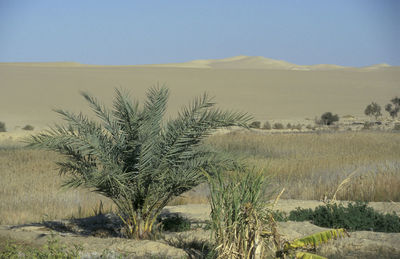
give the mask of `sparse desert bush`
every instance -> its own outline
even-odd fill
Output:
[[[391,100],[391,103],[390,103],[385,106],[385,109],[393,119],[397,116],[400,110],[400,98],[398,97],[396,97]]]
[[[286,126],[287,129],[293,129],[291,123],[288,123]]]
[[[288,219],[292,221],[310,221],[314,224],[322,227],[335,228],[344,228],[351,231],[362,230],[381,232],[400,232],[400,217],[395,214],[383,214],[376,211],[372,208],[367,206],[367,203],[355,202],[357,203],[349,203],[346,207],[341,204],[328,204],[315,208],[315,210],[298,208],[294,211],[290,212]]]
[[[315,130],[315,126],[314,128],[311,124],[308,124],[306,127],[306,129],[313,130]]]
[[[131,238],[149,238],[154,234],[153,224],[163,208],[174,198],[200,184],[205,178],[201,171],[212,173],[216,168],[235,169],[237,165],[235,160],[214,151],[201,144],[201,141],[216,129],[232,126],[246,126],[250,118],[247,114],[224,111],[214,108],[214,104],[206,94],[196,99],[179,113],[177,119],[163,123],[169,92],[165,87],[155,87],[149,89],[144,107],[140,108],[137,102],[132,102],[128,96],[117,89],[112,111],[108,109],[87,93],[82,94],[96,114],[102,120],[101,124],[81,114],[77,115],[63,110],[56,111],[69,123],[65,126],[56,126],[48,132],[33,136],[28,141],[31,147],[53,150],[64,155],[68,160],[58,163],[61,173],[67,173],[70,177],[64,185],[68,187],[78,187],[83,186],[110,198],[116,205],[125,227],[125,234]]]
[[[27,131],[31,131],[35,129],[34,128],[33,126],[28,124],[29,125],[24,126],[22,129]]]
[[[302,124],[298,124],[296,125],[295,125],[291,128],[296,129],[300,131],[301,131],[303,126]]]
[[[284,129],[284,127],[282,123],[274,123],[273,128],[276,129]]]
[[[400,123],[396,123],[393,128],[394,131],[400,131]]]
[[[254,122],[250,123],[249,127],[252,128],[254,128],[259,129],[261,126],[261,122],[259,121],[252,121]]]
[[[6,132],[6,126],[4,122],[0,122],[0,132]]]
[[[365,123],[364,121],[363,128],[361,129],[365,130],[369,130],[375,125],[373,124],[375,123],[371,122],[366,121]]]
[[[330,112],[325,112],[327,113],[322,114],[320,118],[316,120],[316,124],[323,125],[331,125],[335,122],[339,121],[339,117],[336,113],[336,115],[334,115]]]
[[[364,111],[364,114],[368,116],[374,116],[376,120],[378,117],[382,116],[381,110],[381,106],[378,104],[374,102],[372,102],[372,103],[368,105]]]
[[[266,121],[263,126],[263,129],[267,130],[271,130],[272,128],[271,124],[267,121]]]

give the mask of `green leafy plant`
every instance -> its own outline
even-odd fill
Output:
[[[328,204],[315,208],[315,210],[298,208],[294,211],[290,212],[288,219],[294,221],[310,221],[314,224],[322,227],[337,228],[344,228],[351,231],[360,230],[366,230],[380,232],[400,232],[400,218],[395,213],[391,214],[383,214],[376,211],[365,203],[359,202],[354,203],[349,203],[347,207],[346,207],[341,204]]]
[[[204,171],[211,173],[217,168],[230,169],[239,167],[237,161],[202,144],[202,141],[216,129],[231,126],[246,126],[251,117],[244,113],[225,111],[215,108],[215,104],[207,94],[195,99],[188,107],[184,107],[176,119],[163,120],[169,94],[168,88],[162,87],[153,87],[148,90],[147,99],[141,109],[137,101],[132,101],[127,93],[116,90],[116,96],[113,103],[113,109],[109,110],[96,99],[87,93],[82,94],[101,121],[91,120],[82,114],[75,114],[62,110],[56,110],[66,121],[68,125],[56,125],[51,129],[27,140],[31,147],[42,148],[56,151],[66,156],[67,161],[59,162],[60,172],[70,176],[64,186],[71,187],[83,186],[110,198],[116,205],[125,227],[125,233],[129,238],[152,238],[154,222],[163,208],[175,197],[193,188],[205,180]]]

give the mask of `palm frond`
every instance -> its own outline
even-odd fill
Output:
[[[141,143],[141,150],[140,155],[139,170],[145,174],[151,172],[151,168],[157,168],[162,150],[162,120],[166,109],[169,92],[167,88],[163,87],[152,87],[147,94],[148,99],[145,104],[142,113],[142,117],[143,119],[139,127],[139,136]]]

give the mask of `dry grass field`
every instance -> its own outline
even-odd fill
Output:
[[[55,161],[62,159],[58,154],[51,152],[23,149],[25,148],[0,148],[0,224],[20,224],[30,222],[39,222],[42,220],[73,217],[81,217],[93,215],[95,210],[99,208],[100,199],[103,201],[105,209],[109,209],[111,204],[105,197],[83,190],[64,190],[60,189],[63,178],[59,176],[56,166]]]
[[[348,200],[379,201],[400,201],[400,134],[385,132],[373,131],[369,132],[351,132],[308,134],[271,134],[267,135],[238,133],[212,136],[209,140],[211,144],[223,150],[235,153],[244,156],[250,164],[263,169],[271,176],[272,187],[278,190],[286,188],[282,198],[313,200],[318,200],[332,197],[341,182],[355,171],[350,180],[337,194],[337,199]]]
[[[210,137],[208,143],[220,149],[235,153],[243,157],[252,165],[264,169],[271,177],[271,190],[277,192],[285,186],[286,190],[282,198],[321,200],[324,196],[331,197],[341,182],[356,169],[357,171],[348,183],[337,194],[337,199],[375,201],[400,201],[400,133],[369,132],[357,132],[309,134],[272,134],[264,135],[248,132],[234,132]],[[91,216],[99,208],[100,199],[104,204],[104,210],[110,210],[112,203],[104,197],[86,190],[60,190],[63,178],[59,176],[55,162],[62,160],[61,156],[51,152],[32,150],[20,147],[12,147],[9,143],[0,147],[0,224],[18,224],[60,218]],[[205,187],[195,192],[190,192],[176,199],[172,204],[197,203],[205,203],[207,200]]]

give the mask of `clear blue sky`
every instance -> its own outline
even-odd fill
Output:
[[[92,0],[0,0],[0,62],[73,61],[88,64],[105,64],[118,65],[181,62],[198,59],[222,58],[239,55],[260,56],[283,60],[303,65],[326,63],[351,66],[360,66],[382,63],[400,66],[400,0],[296,0],[254,1],[216,0],[211,1],[171,0],[116,1]]]

